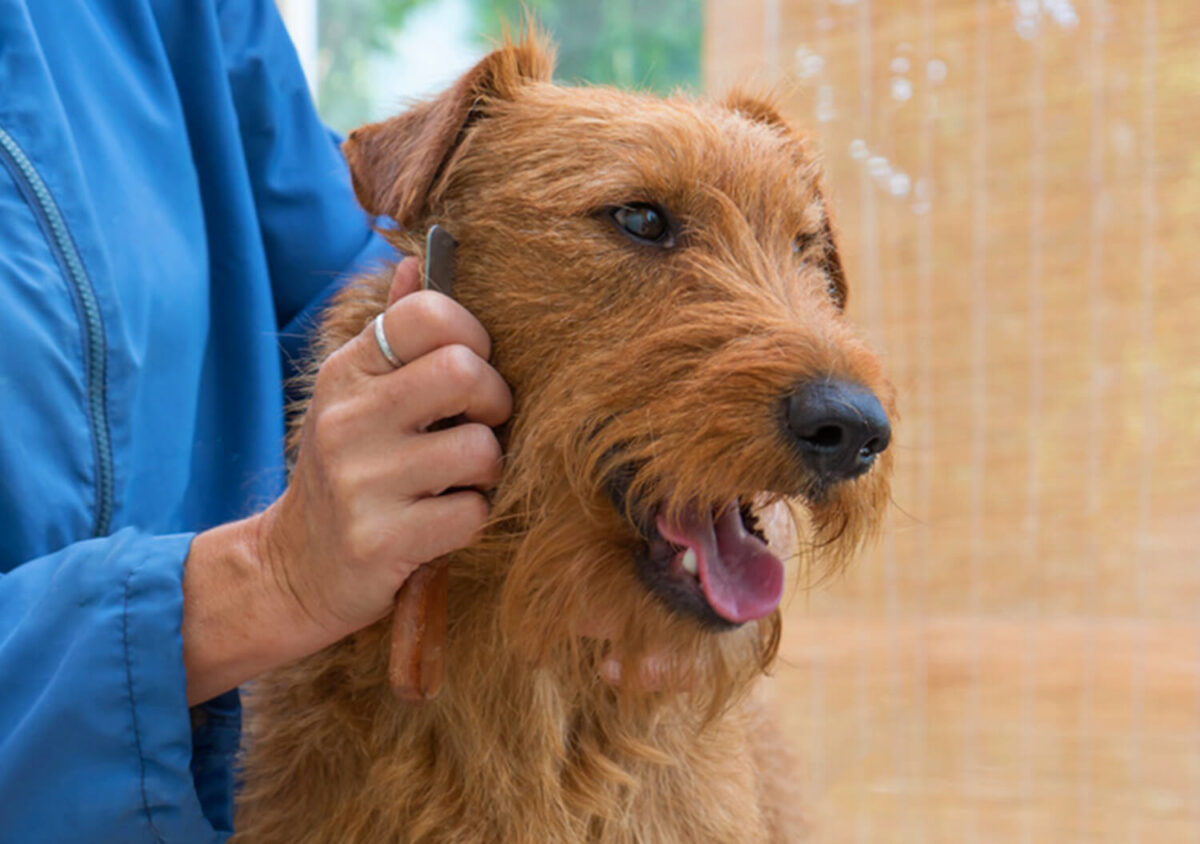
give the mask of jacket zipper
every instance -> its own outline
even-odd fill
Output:
[[[96,466],[96,494],[93,536],[108,535],[112,515],[114,492],[112,447],[107,412],[106,379],[106,346],[103,326],[94,290],[77,248],[58,206],[42,178],[20,146],[7,131],[0,127],[0,160],[4,161],[38,221],[57,263],[76,294],[81,311],[87,388],[87,414],[91,432]]]

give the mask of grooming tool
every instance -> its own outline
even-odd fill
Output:
[[[454,253],[458,243],[441,225],[433,224],[427,234],[423,284],[426,289],[432,289],[452,297],[455,275]]]
[[[436,560],[419,567],[403,584],[396,597],[389,665],[389,682],[396,698],[406,703],[423,703],[436,697],[441,690],[444,679],[444,652],[447,628],[448,568],[444,561]],[[442,227],[435,224],[427,231],[423,287],[453,296],[455,239]]]

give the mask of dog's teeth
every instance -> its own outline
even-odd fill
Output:
[[[681,560],[681,565],[682,569],[695,577],[698,573],[698,563],[696,554],[693,549],[689,548],[684,553]]]

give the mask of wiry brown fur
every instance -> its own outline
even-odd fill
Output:
[[[712,507],[735,497],[802,502],[804,543],[832,566],[852,555],[877,521],[887,499],[888,454],[866,475],[823,491],[815,487],[777,416],[781,398],[806,379],[833,376],[867,384],[892,411],[892,393],[877,363],[834,305],[846,293],[814,164],[800,140],[767,101],[739,94],[722,104],[552,85],[547,49],[534,37],[495,52],[443,97],[352,135],[346,149],[365,208],[404,224],[391,238],[403,252],[420,255],[424,228],[439,221],[458,239],[456,297],[484,323],[494,340],[494,364],[514,389],[516,412],[502,434],[507,458],[487,531],[479,543],[452,556],[446,687],[436,702],[417,707],[396,703],[387,686],[387,620],[257,683],[251,698],[237,840],[249,842],[748,842],[796,840],[790,784],[772,770],[759,714],[746,695],[775,654],[779,614],[729,632],[714,632],[667,609],[634,575],[635,514],[615,509],[607,489],[614,470],[635,466],[627,501],[660,502],[667,511]],[[322,333],[321,358],[361,331],[386,301],[389,271],[353,285],[331,308]],[[662,250],[629,241],[605,218],[604,209],[636,201],[657,201],[683,223],[677,249]],[[610,686],[596,672],[608,648],[620,651],[629,677],[647,651],[667,645],[691,691],[646,691],[633,682]],[[580,636],[582,622],[613,633],[609,643]],[[797,233],[810,245],[804,257],[791,254]]]

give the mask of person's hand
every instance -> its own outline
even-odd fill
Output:
[[[511,393],[497,372],[488,364],[490,341],[482,325],[462,306],[437,291],[420,291],[417,262],[408,258],[398,266],[383,324],[388,344],[404,365],[395,369],[383,355],[370,326],[322,364],[302,432],[295,466],[286,493],[262,515],[261,544],[263,558],[273,577],[310,618],[338,638],[386,615],[400,586],[419,565],[471,543],[487,519],[488,505],[480,491],[493,485],[499,472],[500,448],[491,428],[504,422],[511,412]],[[437,420],[461,416],[461,423],[441,430],[427,430]]]
[[[497,480],[501,452],[491,427],[506,421],[511,411],[511,393],[489,363],[490,341],[481,324],[454,300],[434,291],[421,291],[417,261],[406,258],[396,269],[383,324],[388,344],[404,365],[395,369],[384,357],[370,326],[324,362],[320,370],[287,491],[263,513],[195,535],[184,568],[182,635],[189,704],[199,703],[285,663],[314,652],[386,615],[400,586],[418,566],[471,543],[487,520],[488,506],[482,493]],[[455,416],[463,420],[452,427],[430,431],[431,424]]]

